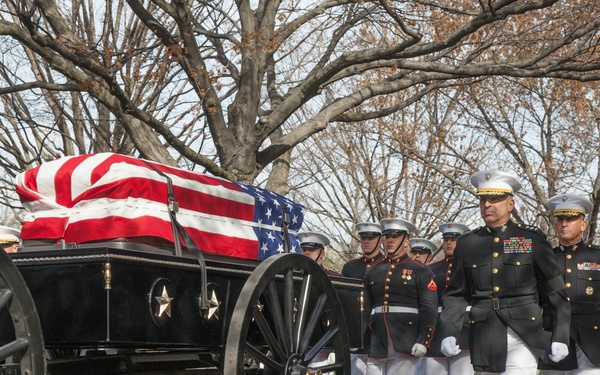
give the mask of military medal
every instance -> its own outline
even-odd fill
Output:
[[[402,269],[402,274],[401,278],[404,279],[408,278],[407,277],[406,273],[407,273],[408,270],[406,269]]]
[[[411,280],[412,276],[411,278],[412,270],[406,270],[407,272],[406,280],[407,278],[407,280]]]

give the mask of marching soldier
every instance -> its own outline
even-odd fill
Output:
[[[473,368],[471,364],[468,347],[468,317],[465,317],[464,324],[457,341],[458,346],[462,349],[460,353],[451,357],[444,356],[440,350],[440,346],[442,337],[438,334],[435,334],[426,356],[419,361],[418,370],[415,374],[422,375],[440,375],[447,374],[452,375],[473,374]],[[450,278],[453,255],[458,237],[470,230],[467,226],[459,223],[444,223],[439,226],[439,229],[442,234],[442,248],[444,252],[444,259],[430,264],[429,266],[434,274],[434,279],[437,285],[438,303],[438,312],[441,313],[442,307],[442,296],[445,289]],[[435,332],[439,333],[439,320]],[[470,310],[469,306],[466,311]]]
[[[325,257],[325,247],[329,245],[330,241],[328,237],[322,233],[316,232],[310,232],[307,231],[303,232],[298,232],[298,238],[299,244],[303,254],[309,257],[315,261],[318,265],[322,267],[327,274],[334,275],[339,275],[339,273],[327,269],[323,267],[323,260]]]
[[[567,293],[571,306],[571,321],[569,353],[565,359],[556,364],[550,362],[540,363],[541,374],[546,375],[573,374],[600,374],[600,247],[583,243],[582,233],[587,229],[587,222],[585,216],[593,210],[593,204],[585,197],[573,194],[563,194],[552,197],[548,202],[548,207],[553,213],[555,220],[554,228],[560,243],[558,247],[554,248],[554,254],[557,260],[567,287]],[[544,308],[544,321],[549,323],[553,317],[548,316]]]
[[[498,372],[505,374],[537,374],[537,356],[544,359],[547,354],[555,362],[562,360],[568,353],[570,309],[567,298],[565,285],[551,247],[544,234],[536,227],[516,223],[510,220],[510,214],[516,206],[513,196],[522,186],[511,174],[495,170],[487,170],[475,173],[470,179],[479,197],[480,213],[486,225],[461,236],[458,240],[453,258],[450,280],[443,295],[443,308],[440,318],[440,333],[444,337],[440,346],[443,354],[450,357],[461,352],[456,340],[463,326],[463,318],[467,305],[471,302],[469,337],[469,345],[472,364],[477,373]],[[548,297],[548,306],[556,318],[551,332],[543,331],[541,310],[537,302],[537,288],[539,282]]]
[[[409,240],[410,254],[413,261],[419,261],[424,264],[428,263],[432,256],[433,252],[437,250],[437,246],[429,240],[421,238],[415,238]]]
[[[363,255],[359,258],[351,260],[344,265],[341,272],[343,276],[363,279],[368,271],[375,265],[383,261],[384,257],[381,251],[381,239],[383,227],[380,223],[372,223],[365,222],[355,224],[360,238],[360,243]],[[351,354],[351,375],[362,375],[366,374],[366,366],[369,344],[370,332],[366,330],[363,340],[363,348],[354,350]]]
[[[20,245],[20,231],[9,227],[4,226],[0,226],[0,244],[6,253],[16,253]]]
[[[408,235],[416,227],[407,221],[395,218],[382,219],[385,249],[387,253],[387,259],[373,267],[365,276],[365,307],[371,310],[370,322],[371,338],[367,368],[367,374],[413,374],[419,357],[424,356],[431,341],[437,317],[437,296],[436,287],[431,270],[420,262],[411,261],[407,253],[409,242]]]
[[[326,273],[332,275],[340,275],[337,272],[325,269],[323,266],[323,260],[325,256],[325,247],[330,244],[329,238],[324,234],[317,232],[312,232],[307,231],[303,232],[299,232],[297,236],[299,244],[303,254],[314,260],[319,266],[321,266]],[[311,368],[317,368],[331,363],[330,359],[331,351],[327,349],[318,353],[312,361],[310,365]]]

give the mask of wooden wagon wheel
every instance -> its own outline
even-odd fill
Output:
[[[342,308],[332,284],[324,270],[308,257],[298,254],[281,254],[267,258],[253,272],[245,283],[236,303],[229,327],[226,343],[223,374],[243,374],[250,358],[257,372],[267,374],[300,375],[333,372],[337,374],[349,374],[349,366],[350,360],[347,329]],[[317,365],[315,361],[327,354],[333,363]]]
[[[15,340],[0,346],[0,362],[12,356],[12,362],[20,364],[20,375],[40,375],[45,374],[44,344],[41,326],[36,307],[28,288],[19,271],[8,254],[0,250],[0,310],[8,311],[14,328]],[[2,327],[3,330],[8,331],[9,327]]]

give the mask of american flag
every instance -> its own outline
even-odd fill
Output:
[[[65,157],[42,164],[17,176],[16,190],[27,213],[21,233],[23,240],[43,240],[57,243],[62,240],[76,244],[117,239],[136,239],[159,238],[173,242],[173,235],[169,216],[167,179],[151,167],[158,169],[172,180],[174,199],[178,204],[177,220],[186,230],[201,250],[240,258],[261,260],[284,251],[282,222],[285,211],[289,216],[289,240],[290,252],[299,252],[296,234],[302,225],[303,207],[282,196],[260,188],[114,153],[100,153],[87,155]]]

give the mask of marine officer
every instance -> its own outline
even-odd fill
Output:
[[[592,244],[585,244],[583,240],[583,233],[587,227],[586,215],[592,211],[594,205],[586,197],[574,194],[560,194],[551,198],[547,204],[555,219],[554,228],[559,240],[559,246],[553,250],[566,283],[567,291],[571,306],[571,320],[569,356],[556,364],[549,361],[540,362],[541,375],[583,375],[600,374],[600,247]],[[545,313],[544,318],[545,325],[551,322],[552,317]]]
[[[384,260],[381,247],[383,226],[378,223],[362,222],[355,225],[357,231],[360,238],[360,244],[363,255],[359,258],[351,260],[344,265],[341,272],[343,276],[363,279],[368,271],[375,265]],[[370,336],[370,332],[366,329],[363,339],[363,348],[355,349],[351,351],[351,375],[362,375],[366,374],[366,367]]]
[[[413,374],[419,357],[424,356],[431,340],[437,317],[437,293],[432,271],[420,262],[413,261],[408,257],[409,234],[416,229],[413,224],[398,218],[387,218],[380,221],[383,226],[384,245],[387,255],[386,261],[375,265],[365,276],[365,309],[371,312],[370,319],[371,342],[367,364],[367,374]]]
[[[6,253],[16,253],[20,245],[20,231],[13,228],[8,227],[4,226],[0,226],[0,244]]]
[[[459,237],[454,254],[450,279],[443,296],[443,309],[440,317],[441,351],[448,357],[462,352],[456,342],[463,325],[463,318],[468,303],[472,304],[470,312],[469,345],[472,364],[477,374],[495,373],[510,374],[537,374],[537,356],[544,359],[548,354],[551,360],[558,362],[568,354],[570,310],[565,285],[551,247],[544,234],[536,227],[513,222],[509,217],[515,208],[514,194],[521,188],[520,182],[511,174],[496,170],[483,170],[472,175],[471,182],[479,199],[480,214],[485,222],[484,226]],[[539,283],[548,296],[548,306],[556,318],[551,332],[543,331],[541,310],[537,302],[537,289]]]

